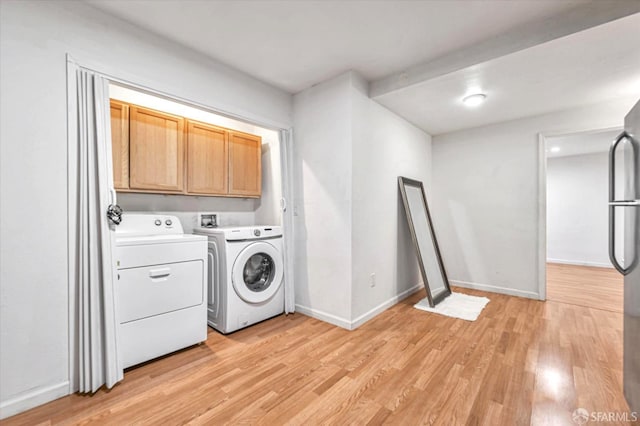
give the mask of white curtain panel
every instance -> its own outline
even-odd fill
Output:
[[[112,174],[110,116],[108,81],[95,73],[76,67],[77,129],[69,129],[70,133],[77,130],[77,156],[75,190],[70,187],[70,197],[75,197],[75,213],[76,222],[75,237],[75,269],[77,313],[77,329],[78,351],[76,359],[78,388],[80,392],[95,392],[104,384],[110,388],[124,377],[118,361],[117,330],[114,290],[114,266],[112,260],[112,251],[114,236],[106,215],[109,204],[116,202]]]
[[[293,151],[293,132],[291,128],[287,130],[281,130],[279,134],[281,156],[282,178],[283,186],[282,190],[283,196],[282,205],[282,209],[284,253],[284,259],[285,269],[284,274],[285,296],[285,313],[291,313],[295,312],[295,291],[293,279],[294,275],[293,263],[294,253],[294,234],[293,211]]]

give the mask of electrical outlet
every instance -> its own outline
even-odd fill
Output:
[[[375,287],[376,285],[376,274],[371,272],[369,281],[370,283],[370,287]]]

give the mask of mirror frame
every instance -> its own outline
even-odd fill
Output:
[[[434,230],[423,184],[421,181],[399,176],[398,182],[404,205],[406,218],[410,229],[425,289],[430,306],[434,307],[451,294],[450,284],[442,261],[442,257]],[[434,245],[435,250],[439,267],[439,272],[441,275],[446,289],[434,298],[430,290],[425,266],[422,261],[422,257],[418,243],[417,237],[405,188],[406,186],[410,186],[419,188],[422,195],[422,199],[430,232],[429,236]]]

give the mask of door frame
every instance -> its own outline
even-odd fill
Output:
[[[71,257],[74,250],[74,241],[76,224],[74,219],[69,213],[73,207],[71,190],[75,183],[74,166],[77,139],[74,135],[77,124],[77,111],[75,73],[75,68],[82,68],[93,72],[113,83],[158,97],[180,103],[218,115],[244,122],[249,124],[278,132],[292,131],[292,124],[283,123],[252,115],[247,112],[237,113],[230,112],[222,107],[204,104],[149,87],[154,83],[141,81],[139,77],[129,74],[123,70],[113,68],[86,58],[77,59],[74,54],[66,53],[66,62],[67,86],[66,90],[67,100],[67,255],[68,321],[68,368],[69,382],[68,395],[78,391],[78,378],[76,372],[77,325],[75,307],[77,302],[72,270],[75,266],[75,260]],[[285,208],[289,203],[293,204],[294,200],[286,200],[286,194],[293,194],[294,179],[283,175],[281,180],[282,198],[281,205],[283,233],[287,233],[294,242],[293,209]],[[293,170],[293,165],[288,163],[294,159],[289,156],[282,158],[282,154],[285,150],[281,149],[281,175],[285,160],[287,170]],[[287,223],[291,224],[291,229],[284,229]],[[288,258],[284,257],[285,270]],[[283,238],[283,247],[287,240]],[[286,221],[285,216],[292,216]],[[283,143],[279,137],[279,144]]]
[[[612,131],[621,131],[622,127],[618,126],[612,127],[583,129],[565,132],[542,132],[538,133],[538,226],[537,243],[538,247],[537,253],[538,295],[539,300],[546,301],[547,280],[546,278],[547,248],[547,151],[548,139],[559,137],[578,135],[587,135],[597,133]]]

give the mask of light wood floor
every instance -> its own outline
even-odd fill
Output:
[[[554,301],[618,312],[623,312],[623,276],[614,269],[561,264],[547,263],[547,299]]]
[[[487,295],[491,300],[476,323],[449,318],[411,308],[425,293],[419,292],[352,332],[297,314],[275,318],[226,337],[211,330],[206,343],[125,372],[125,380],[109,391],[99,391],[94,397],[71,395],[6,420],[5,425],[30,424],[262,424],[266,425],[293,424],[395,424],[410,425],[426,423],[448,425],[574,425],[570,414],[579,406],[591,411],[621,412],[629,410],[622,396],[622,317],[619,313],[554,302],[544,302],[456,288],[465,293]]]

